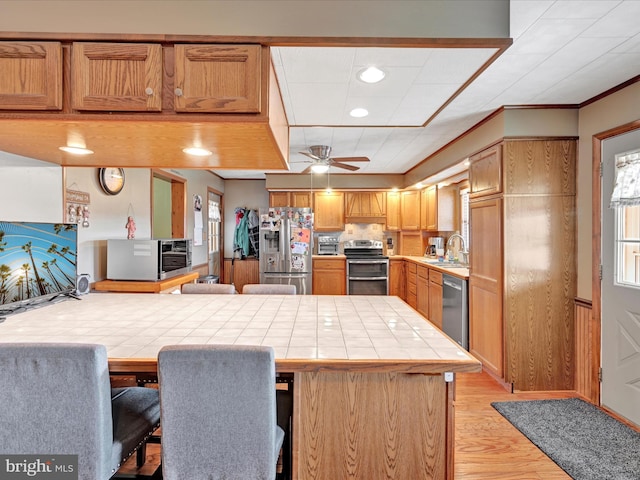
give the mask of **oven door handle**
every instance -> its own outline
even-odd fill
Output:
[[[356,264],[384,264],[388,263],[388,260],[349,260],[348,258],[347,262],[349,263]]]
[[[388,277],[383,276],[377,277],[355,277],[351,276],[347,278],[349,279],[347,280],[366,281],[382,281],[382,280],[386,281]]]

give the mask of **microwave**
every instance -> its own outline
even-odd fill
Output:
[[[159,281],[190,272],[192,268],[192,239],[153,239],[149,240],[135,239],[108,239],[107,244],[107,279],[114,280]]]

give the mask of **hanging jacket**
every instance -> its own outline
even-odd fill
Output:
[[[243,258],[249,255],[249,242],[248,219],[247,211],[243,209],[236,209],[236,226],[234,234],[234,250],[239,249]]]

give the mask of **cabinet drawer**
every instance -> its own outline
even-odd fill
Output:
[[[313,269],[332,270],[346,270],[346,263],[344,259],[321,259],[313,258]]]
[[[417,292],[417,288],[416,283],[413,283],[409,282],[407,286],[407,293],[408,297],[412,296],[415,298]]]
[[[411,262],[407,262],[406,266],[406,270],[408,274],[416,274],[417,270],[417,266],[416,264]]]
[[[442,285],[442,274],[440,271],[433,269],[428,269],[430,270],[429,274],[429,278],[431,282],[441,285]]]
[[[417,276],[424,279],[428,280],[430,276],[429,270],[427,267],[419,266],[417,268]]]

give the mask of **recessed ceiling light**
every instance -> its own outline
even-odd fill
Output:
[[[363,108],[356,108],[352,110],[351,110],[350,114],[352,117],[359,118],[365,117],[369,114],[368,110],[367,110]]]
[[[62,146],[58,148],[65,152],[77,155],[87,155],[92,154],[95,152],[91,150],[86,148],[81,147],[67,146]]]
[[[329,169],[329,165],[323,164],[315,164],[311,166],[311,171],[312,169],[313,173],[326,173]]]
[[[185,153],[196,156],[207,156],[212,154],[212,152],[206,149],[198,147],[190,147],[188,148],[184,148],[183,151]]]
[[[358,74],[358,78],[362,81],[366,83],[376,83],[381,81],[385,76],[385,72],[377,68],[372,66],[360,71]]]

